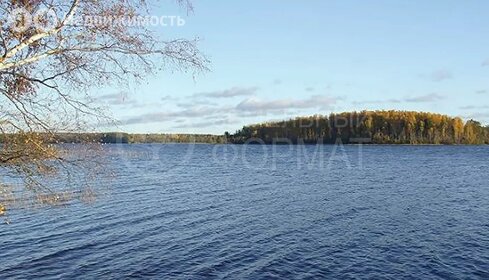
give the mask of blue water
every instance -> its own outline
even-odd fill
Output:
[[[11,225],[0,225],[0,279],[119,279],[135,277],[154,279],[299,279],[335,278],[340,279],[366,278],[379,279],[489,279],[489,147],[439,146],[253,146],[175,145],[118,145],[104,147],[108,151],[107,168],[117,171],[108,193],[100,196],[94,204],[74,203],[66,207],[35,210],[15,209],[10,212]]]

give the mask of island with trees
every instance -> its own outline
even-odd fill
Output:
[[[328,116],[322,115],[315,115],[307,117],[299,117],[287,120],[245,126],[229,138],[230,143],[248,143],[259,142],[268,144],[284,142],[290,142],[296,144],[333,144],[337,143],[350,144],[356,143],[385,144],[443,144],[450,145],[463,144],[472,145],[489,144],[489,126],[482,126],[480,122],[469,120],[465,122],[460,117],[452,117],[445,115],[425,112],[403,111],[388,110],[390,111],[370,111],[333,113]]]

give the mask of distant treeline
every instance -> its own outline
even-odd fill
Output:
[[[391,144],[489,144],[489,127],[483,127],[479,122],[472,120],[464,122],[461,118],[432,113],[405,111],[364,111],[360,112],[349,112],[334,114],[328,116],[318,115],[307,117],[301,117],[284,121],[270,122],[246,126],[228,138],[231,143],[263,142],[268,144],[273,143],[315,143],[334,144],[340,141],[345,144],[354,143]]]
[[[232,135],[227,132],[223,135],[199,134],[133,134],[117,132],[99,133],[58,133],[54,135],[46,135],[47,141],[54,143],[197,143],[220,144],[230,143],[235,144],[253,143],[278,144],[334,144],[340,142],[344,144],[359,143],[384,144],[489,144],[489,127],[473,120],[464,122],[461,118],[432,113],[405,111],[364,111],[360,112],[349,112],[326,115],[317,115],[286,120],[245,126]],[[0,134],[0,143],[5,142],[13,134]]]
[[[131,143],[201,143],[218,144],[222,144],[226,143],[226,139],[224,135],[198,134],[127,134],[128,142]]]
[[[117,132],[110,132],[106,133],[59,133],[55,135],[56,143],[111,143],[191,143],[202,143],[217,144],[226,142],[225,137],[220,135],[200,134],[133,134]]]

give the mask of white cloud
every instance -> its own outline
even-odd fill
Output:
[[[453,77],[453,73],[452,75],[451,71],[444,69],[439,69],[441,70],[437,70],[430,74],[430,79],[435,82],[440,82],[446,80],[452,79]]]
[[[318,95],[314,95],[306,99],[287,99],[265,100],[260,99],[256,98],[249,98],[243,101],[236,106],[236,109],[240,111],[255,112],[263,112],[280,110],[295,109],[306,109],[313,108],[324,109],[329,108],[336,103],[336,99],[326,96]]]
[[[426,103],[433,102],[445,99],[445,96],[440,95],[436,93],[432,93],[430,94],[413,97],[409,97],[405,99],[404,100],[404,101],[414,103]]]
[[[447,80],[453,79],[453,75],[451,71],[447,69],[439,69],[427,74],[420,74],[419,77],[423,79],[429,80],[435,82],[441,82]]]
[[[253,95],[258,91],[258,87],[247,87],[249,88],[241,87],[234,87],[232,88],[218,91],[208,92],[197,93],[192,96],[194,97],[198,97],[219,98],[228,98],[242,96],[249,96]]]
[[[465,110],[482,109],[489,109],[489,105],[467,105],[469,106],[464,106],[460,107],[460,109]]]
[[[275,79],[273,82],[274,85],[278,85],[282,84],[282,80],[278,79]]]
[[[108,105],[134,105],[138,102],[137,101],[128,97],[128,93],[124,92],[118,92],[120,93],[108,94],[102,95],[95,98],[96,101],[107,104]]]
[[[130,117],[122,121],[122,124],[127,125],[147,123],[166,122],[173,121],[178,118],[193,118],[191,119],[200,118],[207,116],[225,113],[227,110],[229,113],[229,109],[224,108],[204,107],[197,107],[179,111],[159,112],[147,113],[136,116]]]
[[[124,125],[129,125],[149,123],[154,123],[173,122],[183,119],[193,122],[196,120],[201,120],[199,123],[203,126],[215,125],[225,119],[263,116],[271,114],[281,114],[285,112],[290,113],[298,113],[304,109],[316,109],[320,110],[329,109],[336,103],[336,99],[326,96],[315,95],[302,99],[286,99],[262,100],[255,97],[251,97],[246,99],[235,106],[223,105],[192,106],[186,107],[187,104],[183,104],[182,109],[173,111],[164,111],[145,113],[123,119],[121,123]],[[201,121],[205,119],[210,121]],[[182,124],[181,127],[188,124]],[[221,122],[225,124],[229,122]],[[197,124],[189,124],[194,126]]]
[[[376,104],[382,104],[397,103],[401,103],[402,101],[398,99],[388,99],[386,100],[372,100],[358,101],[354,101],[353,104],[355,105],[359,105]]]
[[[396,99],[376,100],[354,101],[353,104],[356,105],[377,104],[389,104],[396,103],[396,104],[404,102],[415,103],[427,103],[439,101],[445,99],[445,98],[446,97],[436,93],[433,93],[429,94],[411,97],[406,97],[403,99]]]
[[[218,119],[200,122],[198,122],[192,123],[192,122],[179,125],[172,127],[177,129],[186,128],[198,128],[209,127],[220,126],[228,124],[235,124],[239,122],[236,120],[231,120],[227,118],[222,118],[224,119]]]

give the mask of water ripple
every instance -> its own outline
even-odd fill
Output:
[[[357,146],[344,147],[351,167],[336,158],[333,166],[328,166],[328,158],[311,163],[315,147],[288,147],[246,147],[246,163],[256,162],[261,168],[243,166],[243,148],[236,145],[237,159],[220,153],[214,161],[216,151],[226,152],[209,145],[197,145],[191,149],[186,145],[130,145],[114,148],[109,164],[118,173],[111,193],[90,206],[75,204],[39,211],[14,210],[11,214],[13,224],[4,227],[0,233],[1,247],[0,279],[117,279],[121,278],[238,279],[321,279],[329,278],[417,279],[489,278],[489,187],[488,147],[417,147],[367,146],[360,155]],[[332,154],[329,146],[324,149],[324,155]],[[126,154],[133,155],[130,160],[123,160]]]

